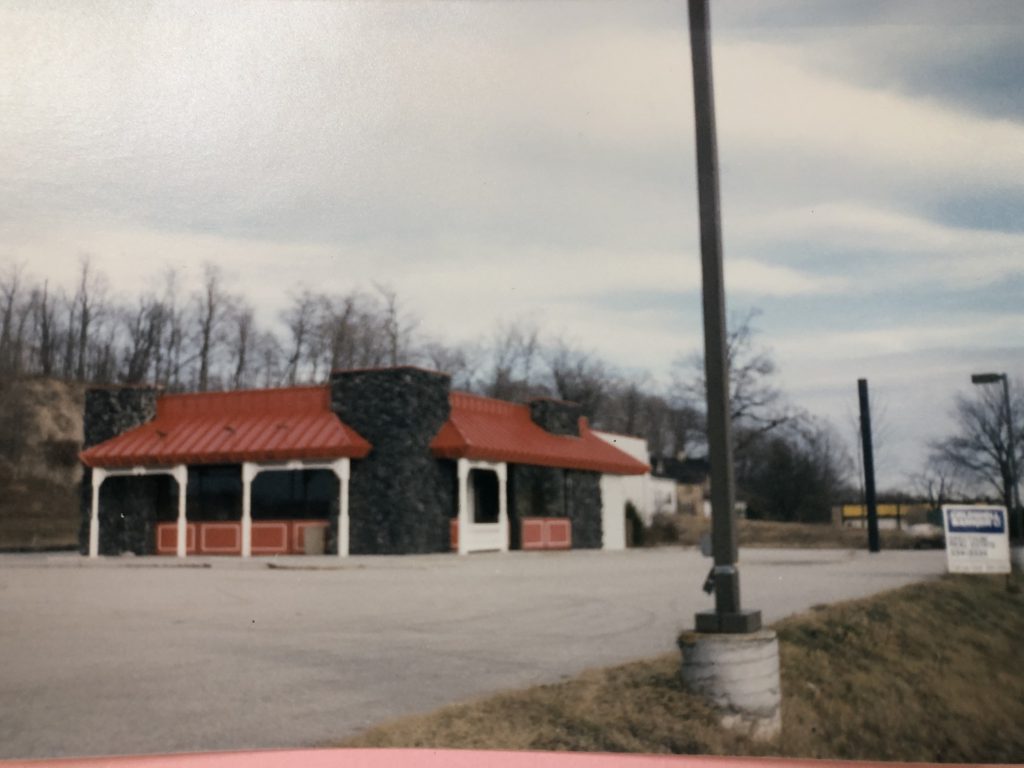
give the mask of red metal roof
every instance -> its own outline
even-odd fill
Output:
[[[362,458],[370,452],[370,444],[338,418],[330,408],[330,391],[326,386],[161,396],[158,400],[156,417],[152,421],[83,451],[79,457],[89,467],[160,466],[183,464],[237,463],[244,461],[282,461],[296,459]]]
[[[451,414],[430,445],[435,456],[446,458],[464,458],[594,471],[615,474],[643,474],[650,468],[594,435],[583,418],[580,422],[580,437],[550,434],[531,420],[529,406],[453,391],[450,395]]]

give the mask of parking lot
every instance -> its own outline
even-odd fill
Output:
[[[0,758],[311,746],[327,743],[388,719],[499,690],[559,679],[588,667],[611,664],[673,650],[677,631],[691,627],[694,613],[713,604],[700,589],[710,563],[693,549],[668,548],[617,552],[572,552],[334,558],[228,559],[117,558],[89,561],[74,554],[0,555]],[[939,574],[946,568],[943,551],[865,553],[836,550],[743,550],[741,564],[744,607],[761,608],[768,622],[816,604],[861,596]]]

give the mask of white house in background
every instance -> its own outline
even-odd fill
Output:
[[[645,525],[650,525],[655,514],[675,512],[676,505],[676,482],[668,478],[654,478],[649,472],[636,475],[602,475],[600,482],[603,511],[602,521],[604,549],[622,549],[626,547],[626,529],[627,523],[625,510],[627,502],[631,502]],[[648,463],[649,458],[647,441],[643,438],[593,430],[593,434],[640,462]]]

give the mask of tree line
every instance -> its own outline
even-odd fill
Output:
[[[252,302],[228,289],[220,269],[208,264],[200,287],[185,293],[179,275],[171,269],[162,275],[162,288],[126,298],[113,296],[106,277],[87,259],[82,259],[73,292],[53,289],[47,279],[33,279],[22,265],[8,267],[0,276],[0,377],[44,376],[92,384],[151,384],[172,392],[227,390],[324,382],[331,370],[414,364],[451,374],[455,388],[515,401],[546,395],[578,402],[596,426],[648,437],[654,452],[676,454],[694,439],[698,422],[691,402],[671,392],[659,390],[646,375],[626,377],[592,353],[565,340],[544,336],[536,326],[520,321],[497,326],[488,336],[453,346],[427,336],[390,286],[379,284],[337,295],[303,289],[293,291],[274,328],[260,324]]]
[[[160,290],[115,298],[104,275],[87,259],[82,259],[73,292],[52,289],[48,280],[32,279],[22,266],[9,267],[0,277],[0,377],[45,376],[96,384],[152,384],[173,392],[224,390],[324,382],[331,370],[412,364],[450,373],[454,388],[518,402],[545,395],[578,403],[595,428],[644,437],[656,456],[699,456],[706,455],[703,366],[700,356],[680,357],[672,363],[670,381],[660,384],[648,373],[626,373],[572,341],[546,334],[526,320],[502,324],[476,340],[452,346],[425,334],[392,287],[380,284],[338,295],[304,289],[293,290],[275,328],[259,323],[253,303],[229,289],[219,268],[207,264],[200,287],[186,293],[173,269],[164,273]],[[774,384],[775,362],[757,343],[753,313],[733,320],[728,340],[737,485],[753,514],[771,519],[827,520],[831,505],[851,493],[852,462],[846,445],[832,425],[794,406]]]

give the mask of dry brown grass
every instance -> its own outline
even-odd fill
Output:
[[[739,538],[741,546],[750,547],[817,548],[867,548],[867,531],[863,529],[845,528],[826,523],[818,524],[748,520],[739,520]],[[698,544],[700,535],[710,530],[710,521],[706,518],[689,515],[661,516],[656,522],[652,543],[656,545],[678,543],[691,546]],[[923,546],[941,545],[941,542],[923,542],[901,531],[883,529],[880,533],[882,549],[905,549]]]
[[[964,577],[917,585],[868,599],[816,610],[778,624],[783,667],[784,734],[775,744],[759,745],[719,728],[713,711],[681,687],[678,654],[587,673],[566,682],[497,695],[375,728],[348,742],[344,746],[558,750],[704,754],[751,754],[802,757],[945,762],[1019,762],[1024,760],[1024,683],[1019,646],[1024,634],[1024,597],[1007,592],[1002,578]]]
[[[431,715],[409,718],[370,730],[344,746],[460,748],[522,750],[685,753],[725,753],[736,740],[718,727],[716,714],[699,699],[688,694],[678,683],[678,654],[603,670],[591,670],[569,681],[501,694],[477,701],[446,707]]]

